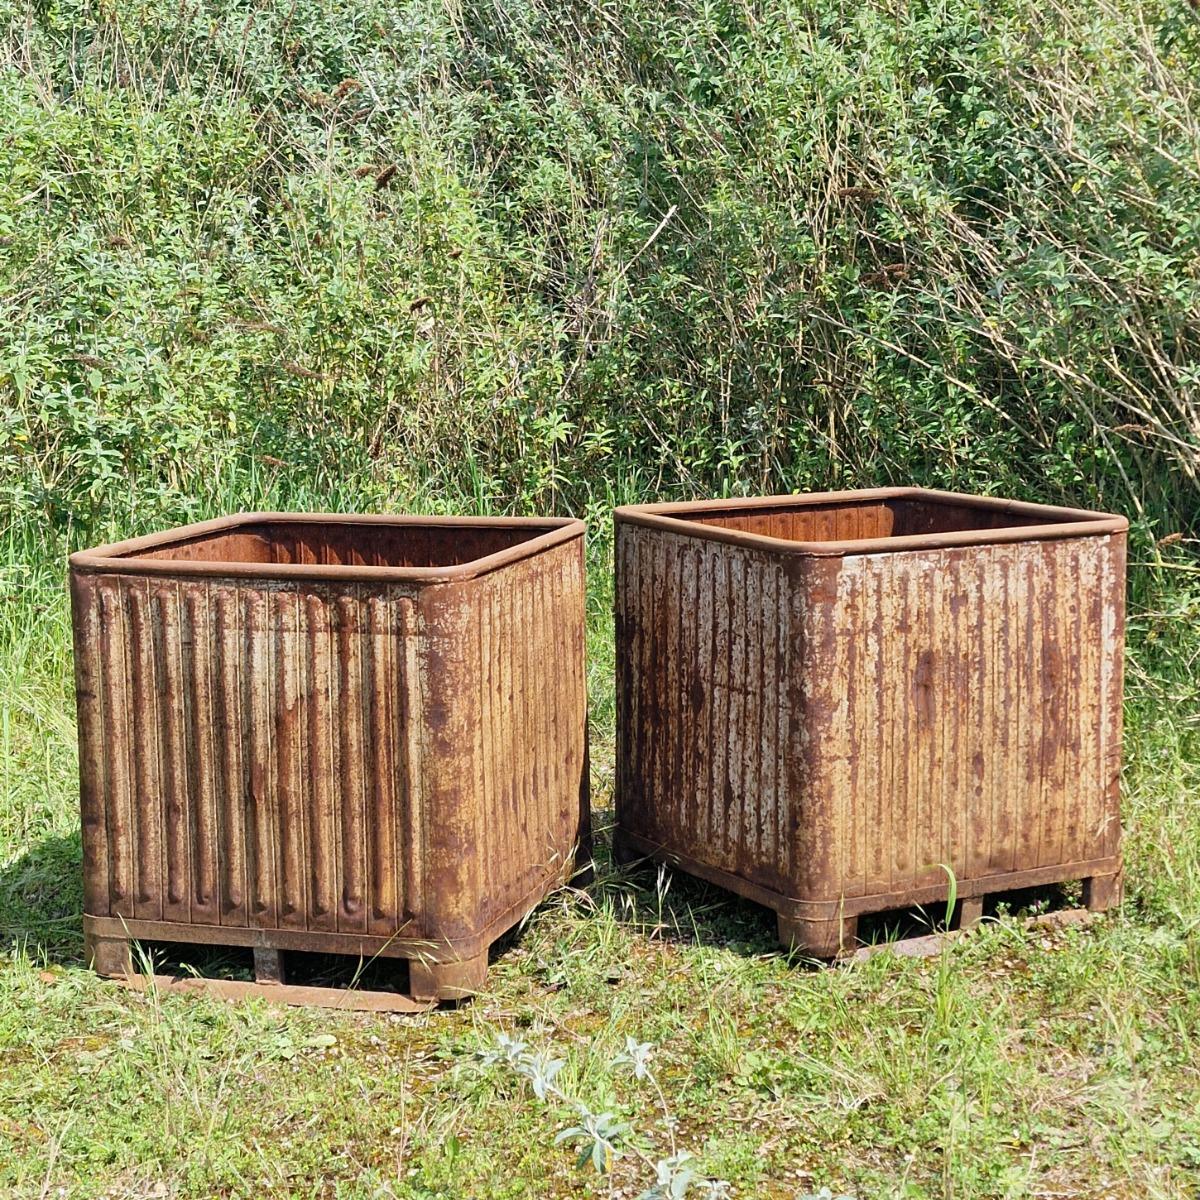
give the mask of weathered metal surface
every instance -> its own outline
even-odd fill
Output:
[[[148,975],[133,973],[112,977],[118,982],[132,990],[187,994],[202,993],[228,1002],[242,1002],[253,999],[283,1006],[316,1007],[352,1011],[415,1014],[427,1012],[436,1004],[436,1000],[418,1001],[400,993],[354,988],[337,988],[279,983],[269,983],[158,974]]]
[[[1113,877],[1120,869],[1119,788],[1126,521],[1122,517],[910,489],[875,491],[624,508],[617,510],[618,838],[623,855],[654,854],[778,910],[783,938],[837,951],[853,915],[943,898],[950,867],[963,897],[1065,879]]]
[[[421,959],[446,966],[486,955],[488,945],[568,875],[576,844],[587,836],[583,525],[565,520],[390,518],[262,514],[211,522],[75,555],[71,561],[84,839],[85,913],[90,936],[206,941]]]

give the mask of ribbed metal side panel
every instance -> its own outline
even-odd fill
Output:
[[[582,544],[565,545],[478,581],[471,593],[464,629],[472,666],[477,672],[480,707],[475,729],[473,790],[479,809],[476,849],[482,878],[485,921],[495,919],[524,895],[563,875],[584,828],[581,824],[581,793],[586,795],[586,706],[584,590]]]
[[[946,886],[945,865],[961,880],[989,880],[988,890],[1003,890],[1003,877],[1024,872],[1069,879],[1071,864],[1104,864],[1111,873],[1118,852],[1125,539],[1124,533],[861,555],[781,553],[617,521],[618,817],[620,831],[686,860],[761,899],[859,902],[854,911],[896,906]],[[830,538],[846,533],[833,516],[816,513],[809,522],[828,520]]]
[[[1120,548],[1109,538],[1096,538],[832,559],[794,597],[794,621],[801,631],[804,733],[796,748],[810,786],[804,788],[802,886],[806,895],[858,897],[933,886],[943,880],[942,863],[966,880],[1097,859],[1116,852],[1118,820],[1112,772],[1120,753],[1119,684],[1123,591],[1118,581]]]
[[[415,662],[422,631],[413,597],[366,587],[293,587],[113,576],[81,578],[75,585],[89,913],[155,921],[393,935],[411,922],[422,883],[420,803],[414,803],[419,769],[413,725],[421,711],[421,686]]]
[[[791,652],[788,635],[789,581],[779,560],[757,552],[631,526],[619,526],[617,547],[619,747],[618,821],[628,831],[769,888],[787,890],[792,868],[794,816],[787,758],[790,716]]]

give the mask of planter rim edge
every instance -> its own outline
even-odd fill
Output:
[[[834,557],[1051,540],[1122,533],[1128,531],[1128,518],[1117,514],[915,487],[882,488],[644,504],[620,506],[614,512],[614,522],[638,525],[683,536],[800,557]],[[802,508],[824,504],[889,499],[911,499],[953,504],[1020,516],[1055,517],[1060,519],[1046,524],[844,540],[799,541],[698,523],[687,518],[703,513],[785,507]]]
[[[579,518],[559,517],[431,516],[416,515],[291,512],[243,512],[185,525],[76,552],[68,557],[72,574],[122,574],[201,577],[279,581],[372,582],[427,584],[460,582],[476,578],[582,536],[587,528]],[[542,529],[546,532],[510,547],[460,564],[430,567],[388,567],[283,563],[249,563],[139,557],[140,552],[181,540],[228,532],[240,526],[271,522],[277,524],[325,523],[343,525]]]

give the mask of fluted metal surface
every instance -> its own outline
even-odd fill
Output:
[[[312,948],[337,949],[337,936],[467,943],[563,876],[586,817],[582,542],[578,538],[462,582],[409,584],[290,581],[73,570],[87,913],[144,922],[312,934]]]
[[[464,621],[469,657],[478,672],[480,709],[471,731],[474,753],[471,775],[463,785],[476,794],[494,796],[494,802],[481,812],[476,851],[482,879],[511,878],[515,891],[532,888],[539,877],[561,873],[570,858],[578,831],[581,791],[585,787],[586,697],[584,628],[579,607],[584,585],[581,556],[559,555],[534,576],[523,579],[514,573],[491,577],[490,587],[474,589]],[[484,886],[484,903],[489,919],[499,913],[504,897]]]
[[[1124,531],[969,545],[855,554],[853,539],[951,530],[959,516],[936,513],[937,501],[854,503],[850,493],[845,509],[729,511],[664,522],[617,515],[618,829],[641,847],[691,864],[760,900],[848,903],[856,911],[896,906],[947,888],[946,867],[964,884],[982,881],[993,891],[1025,873],[1070,878],[1072,864],[1117,870],[1124,589]],[[742,532],[810,543],[839,539],[838,552],[823,556],[745,537]],[[989,510],[972,528],[1002,528],[1014,518]],[[739,540],[709,537],[700,521],[739,532]]]
[[[618,545],[619,712],[619,819],[647,837],[701,854],[711,865],[784,890],[793,868],[793,798],[788,781],[788,748],[793,649],[789,641],[786,617],[790,588],[782,564],[761,553],[662,534],[623,530]]]
[[[801,842],[821,859],[808,867],[809,883],[824,895],[863,896],[934,886],[944,878],[943,865],[965,880],[1100,859],[1116,853],[1119,828],[1117,801],[1121,731],[1119,629],[1123,574],[1111,538],[1098,538],[836,559],[821,589],[793,592],[793,616],[800,645],[811,648],[802,677],[798,754],[806,803]]]
[[[421,880],[397,869],[405,848],[420,838],[419,806],[412,804],[413,763],[408,727],[420,706],[419,683],[406,650],[416,633],[412,598],[371,594],[369,589],[303,591],[211,582],[149,581],[126,575],[100,581],[94,591],[102,631],[92,669],[102,681],[93,746],[89,737],[87,765],[107,797],[102,829],[109,853],[108,883],[112,914],[153,920],[394,933],[412,913],[409,890]]]

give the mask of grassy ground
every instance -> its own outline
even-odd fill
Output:
[[[18,594],[5,596],[0,685],[0,1046],[0,1192],[20,1196],[287,1196],[508,1197],[637,1196],[654,1181],[636,1154],[616,1158],[610,1177],[575,1167],[575,1151],[553,1141],[571,1114],[539,1099],[507,1065],[481,1059],[503,1032],[565,1063],[556,1085],[628,1121],[654,1158],[677,1146],[696,1155],[702,1175],[728,1181],[739,1196],[794,1197],[830,1190],[859,1197],[1181,1197],[1195,1195],[1200,1172],[1200,844],[1194,631],[1200,605],[1143,577],[1133,616],[1125,803],[1130,894],[1123,909],[1087,931],[1030,932],[1004,917],[930,962],[881,955],[866,963],[817,971],[778,954],[766,912],[678,876],[614,872],[605,859],[612,772],[611,654],[602,545],[593,554],[595,796],[601,833],[598,881],[585,893],[564,893],[546,904],[495,958],[487,993],[458,1009],[405,1018],[225,1005],[202,998],[131,994],[92,976],[81,963],[79,860],[66,614],[56,566],[20,577],[19,546],[9,546]],[[637,1080],[618,1059],[629,1036],[652,1045],[652,1079]]]

